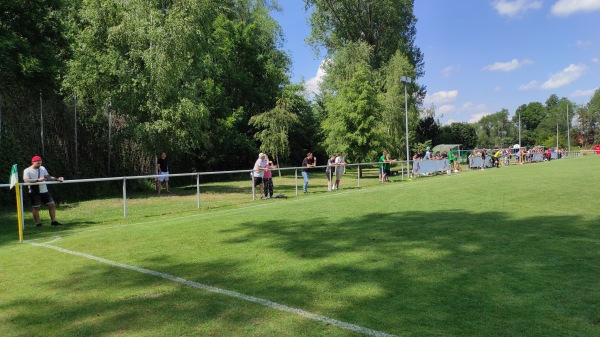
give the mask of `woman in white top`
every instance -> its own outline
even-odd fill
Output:
[[[259,195],[263,195],[263,186],[264,186],[263,182],[264,172],[268,170],[267,165],[266,156],[264,153],[260,153],[258,158],[255,163],[252,174],[253,180],[253,188],[254,186],[253,195],[253,199],[256,199],[256,186],[260,186]]]

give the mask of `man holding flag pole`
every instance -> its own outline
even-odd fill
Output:
[[[55,218],[55,214],[56,208],[55,203],[50,194],[46,185],[47,184],[41,184],[37,185],[33,185],[29,186],[29,195],[32,207],[32,213],[36,227],[42,227],[40,219],[39,212],[42,202],[48,205],[49,214],[51,219],[51,226],[57,226],[61,225]],[[57,181],[61,182],[65,179],[62,176],[57,178],[50,176],[46,168],[42,166],[42,159],[39,155],[32,158],[32,165],[24,170],[23,175],[23,179],[25,183],[35,183],[49,181]]]

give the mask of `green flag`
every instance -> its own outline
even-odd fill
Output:
[[[18,173],[17,164],[14,164],[12,167],[10,178],[10,189],[12,189],[18,181]]]

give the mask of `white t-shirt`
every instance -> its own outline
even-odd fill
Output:
[[[264,170],[257,170],[257,167],[264,168],[266,168],[267,164],[266,160],[260,159],[259,157],[255,163],[253,170],[254,170],[253,173],[254,177],[264,177]]]
[[[344,163],[344,158],[341,156],[337,156],[335,159],[335,164],[340,164]],[[336,166],[335,169],[336,172],[341,171],[345,170],[344,169],[343,165],[339,165],[341,166]]]
[[[23,179],[33,179],[35,180],[39,178],[42,178],[49,174],[45,167],[41,166],[40,167],[39,169],[35,169],[30,166],[30,167],[26,168],[23,173]],[[46,184],[41,184],[39,185],[40,189],[40,193],[44,193],[48,192],[48,188],[47,188]],[[31,186],[29,186],[29,190],[31,190]]]

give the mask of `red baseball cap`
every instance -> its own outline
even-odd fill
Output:
[[[36,155],[37,156],[32,157],[31,161],[33,162],[31,163],[35,162],[42,161],[42,158],[41,157]]]

